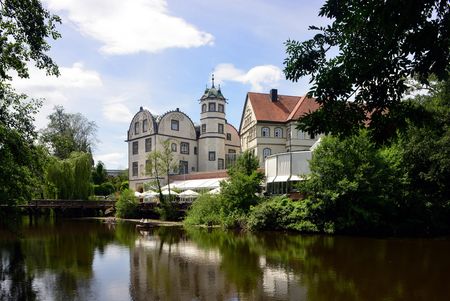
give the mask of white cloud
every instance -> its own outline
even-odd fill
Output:
[[[125,153],[113,152],[114,153],[109,153],[97,155],[94,155],[94,159],[97,164],[98,161],[102,161],[109,169],[113,166],[122,166],[126,154]]]
[[[103,82],[100,75],[97,71],[88,69],[81,62],[77,62],[70,66],[59,66],[60,76],[47,76],[44,70],[41,70],[29,64],[29,78],[25,78],[13,77],[13,85],[18,92],[25,93],[33,98],[41,99],[45,99],[44,104],[37,115],[35,125],[39,128],[45,127],[48,121],[47,117],[51,112],[54,105],[68,105],[73,104],[74,96],[75,95],[92,93],[92,89],[97,89],[103,87]]]
[[[71,88],[85,88],[98,87],[102,86],[102,81],[99,73],[94,70],[89,70],[84,67],[83,63],[77,62],[69,67],[59,67],[60,76],[47,76],[45,72],[33,66],[29,66],[29,78],[20,78],[18,77],[14,79],[14,85],[17,89],[30,90],[49,90]]]
[[[218,82],[227,81],[233,81],[242,83],[247,84],[251,84],[252,90],[257,91],[262,91],[267,88],[277,86],[279,82],[283,78],[283,74],[281,70],[277,66],[271,65],[264,65],[256,66],[252,68],[246,72],[240,69],[238,69],[232,64],[225,63],[217,65],[214,71],[215,76]]]
[[[80,32],[85,35],[99,41],[103,44],[100,51],[106,54],[116,55],[143,52],[157,52],[169,48],[190,48],[213,44],[214,38],[210,33],[201,31],[184,20],[170,15],[167,6],[166,0],[134,0],[130,1],[114,0],[81,1],[76,0],[45,0],[50,10],[57,12],[67,12],[67,17]]]
[[[120,103],[105,103],[103,106],[103,114],[105,118],[111,121],[116,122],[126,123],[130,123],[133,117],[133,115],[128,108],[123,104],[119,102]]]

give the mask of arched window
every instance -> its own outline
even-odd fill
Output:
[[[172,143],[171,146],[171,150],[172,152],[176,152],[177,150],[177,144],[176,143]]]
[[[263,151],[263,157],[266,158],[266,157],[271,155],[271,149],[269,148],[264,148]]]
[[[202,107],[202,112],[206,112],[206,108],[207,108],[206,104],[203,104]]]
[[[264,127],[261,129],[261,133],[262,137],[269,137],[270,135],[270,129],[268,127]]]
[[[274,133],[275,137],[280,138],[284,137],[283,136],[283,132],[282,128],[275,128]]]

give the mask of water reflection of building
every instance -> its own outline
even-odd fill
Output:
[[[248,287],[235,282],[227,273],[227,268],[223,266],[223,259],[218,249],[201,249],[194,243],[190,241],[183,241],[173,244],[168,244],[153,236],[139,238],[136,242],[134,248],[130,254],[130,293],[133,300],[274,300],[305,300],[306,290],[300,286],[298,277],[281,267],[270,266],[266,261],[265,257],[260,257],[257,269],[256,281],[253,287]],[[234,272],[245,274],[253,271],[242,270]],[[239,257],[239,253],[232,256]]]

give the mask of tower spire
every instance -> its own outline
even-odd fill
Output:
[[[214,72],[212,75],[212,88],[216,87],[214,85]]]

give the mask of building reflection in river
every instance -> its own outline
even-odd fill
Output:
[[[174,243],[166,242],[156,235],[148,235],[136,239],[134,250],[130,254],[131,259],[130,266],[131,295],[134,300],[192,300],[264,300],[268,299],[293,300],[303,300],[306,296],[305,289],[300,286],[298,277],[282,268],[273,267],[268,264],[264,256],[259,256],[255,282],[251,285],[241,285],[235,283],[223,265],[225,259],[218,248],[200,248],[196,243],[186,240],[180,240]],[[242,270],[238,271],[245,278],[245,274],[256,272],[246,269],[247,265],[242,261]],[[249,260],[235,253],[236,260]]]

